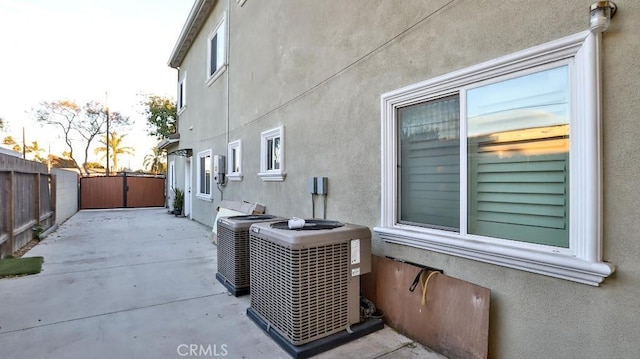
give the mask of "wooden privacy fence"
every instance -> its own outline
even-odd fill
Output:
[[[24,246],[33,238],[33,229],[42,231],[52,226],[55,221],[55,215],[53,203],[55,203],[55,194],[52,176],[47,173],[47,168],[42,164],[2,154],[0,158],[0,204],[2,211],[0,218],[0,258],[10,255]]]
[[[164,177],[137,176],[131,176],[123,173],[116,176],[84,177],[80,179],[80,209],[134,208],[141,207],[161,207],[165,206],[165,181]]]

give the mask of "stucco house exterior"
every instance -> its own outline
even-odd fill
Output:
[[[169,154],[169,186],[186,189],[185,215],[211,227],[222,199],[243,200],[265,204],[267,213],[288,217],[322,217],[371,227],[374,253],[442,268],[448,275],[491,289],[489,358],[631,358],[640,353],[640,239],[639,143],[640,83],[639,49],[640,1],[616,0],[617,12],[606,32],[590,31],[589,10],[592,0],[541,1],[511,0],[499,1],[435,0],[424,1],[314,1],[196,0],[168,62],[177,71],[178,135],[161,143]],[[308,188],[309,177],[328,177],[327,201],[312,201]],[[214,178],[216,154],[226,156],[226,179],[217,184]]]

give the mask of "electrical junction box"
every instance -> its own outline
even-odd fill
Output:
[[[327,195],[328,193],[328,178],[326,177],[316,177],[316,188],[317,194],[322,195]]]

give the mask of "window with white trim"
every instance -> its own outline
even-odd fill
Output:
[[[197,153],[197,197],[204,199],[211,199],[212,197],[212,150],[210,149]]]
[[[584,32],[397,90],[382,95],[382,211],[381,226],[374,229],[384,240],[598,286],[615,268],[602,260],[600,164],[600,119],[598,38],[589,32]]]
[[[207,42],[208,51],[207,49],[207,85],[209,85],[215,81],[224,70],[226,63],[226,20],[225,22],[226,12],[208,37]]]
[[[242,145],[241,140],[236,140],[228,144],[227,165],[227,179],[231,181],[238,181],[242,180]]]
[[[283,181],[286,174],[284,167],[284,128],[281,126],[261,133],[261,149],[260,172],[258,175],[264,181]]]
[[[177,95],[177,111],[179,115],[185,109],[186,105],[186,72],[182,77],[180,81],[178,82]]]

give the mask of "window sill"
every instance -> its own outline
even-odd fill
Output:
[[[258,175],[263,181],[267,182],[284,181],[286,174],[285,172],[261,172],[263,173],[258,173]]]
[[[374,231],[386,242],[404,245],[502,266],[540,274],[594,286],[598,286],[603,280],[614,272],[615,268],[612,264],[605,262],[594,262],[568,255],[535,251],[520,248],[510,247],[477,241],[468,240],[415,231],[402,228],[390,227],[375,227]]]
[[[206,86],[211,86],[225,71],[227,67],[227,64],[224,64],[206,80]]]
[[[187,106],[185,104],[184,106],[179,109],[178,108],[177,114],[178,116],[182,114],[186,109]]]
[[[213,199],[211,195],[197,194],[196,197],[200,200],[209,202],[213,202]]]
[[[243,176],[242,173],[231,173],[226,176],[229,181],[233,181],[235,182],[242,181]]]

